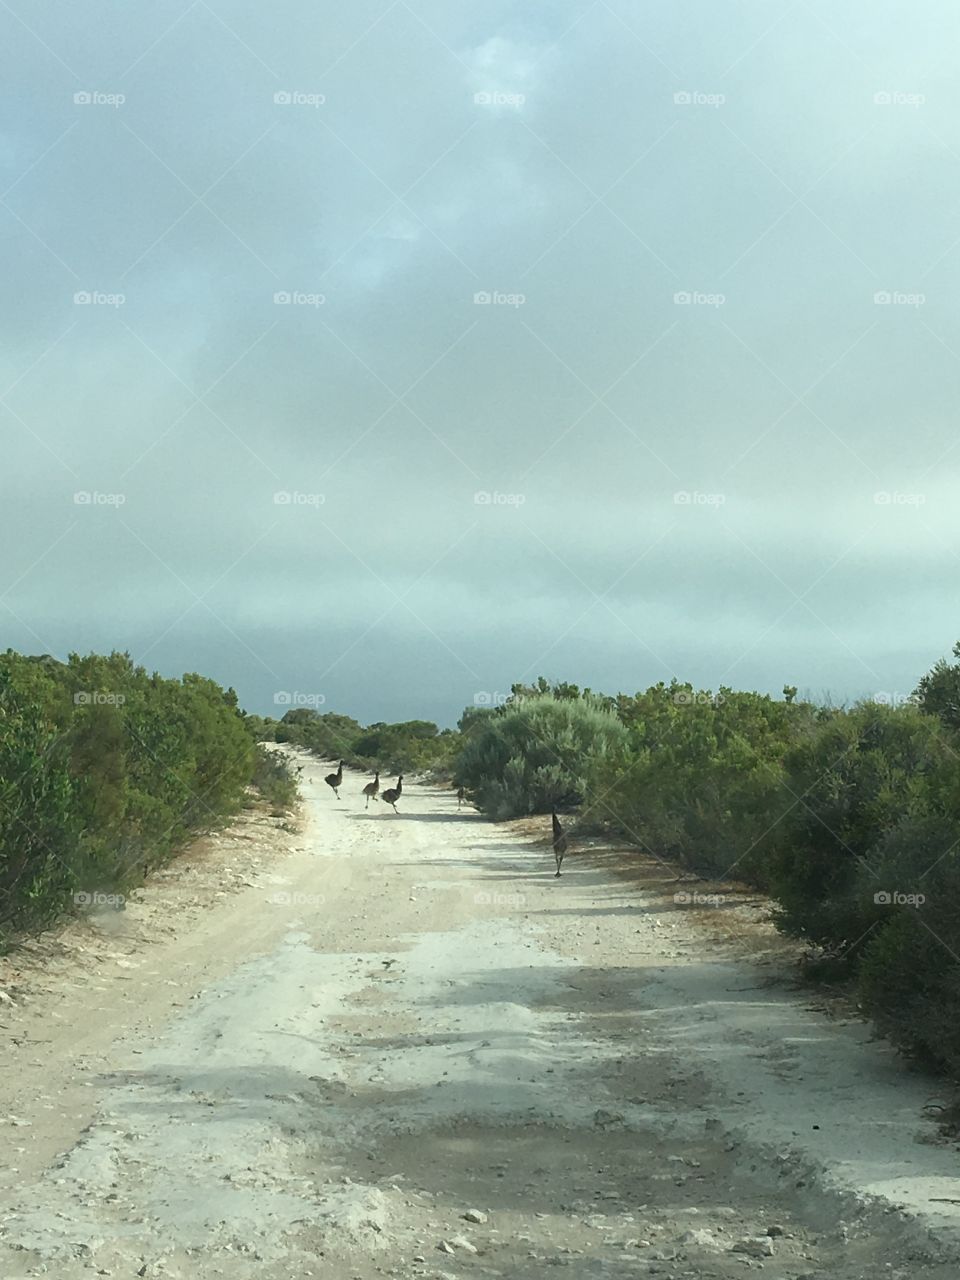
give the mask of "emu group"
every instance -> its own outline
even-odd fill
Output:
[[[376,800],[380,797],[380,774],[378,769],[373,781],[365,785],[362,792],[366,800],[365,809],[369,807],[370,798]],[[398,775],[396,786],[383,791],[382,799],[391,805],[397,813],[396,802],[401,796],[402,790],[403,775]],[[326,775],[324,781],[330,786],[337,798],[339,798],[339,788],[342,783],[344,761],[340,760],[337,772]]]
[[[381,798],[392,806],[395,813],[399,812],[395,806],[402,793],[403,774],[398,775],[396,785],[380,793],[380,771],[377,769],[373,781],[365,785],[362,790],[365,800],[365,809],[369,809],[369,801]],[[552,811],[552,841],[556,865],[556,877],[561,876],[561,866],[567,850],[568,838],[562,827],[555,808]],[[324,780],[339,800],[339,788],[342,783],[344,762],[340,760],[337,772],[325,776]],[[462,806],[466,794],[464,786],[460,786],[457,792],[458,808]]]

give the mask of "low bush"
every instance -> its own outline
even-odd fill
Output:
[[[255,746],[254,766],[251,782],[261,796],[270,806],[275,816],[281,816],[293,807],[298,797],[297,782],[287,757],[275,749],[271,749],[258,741]]]

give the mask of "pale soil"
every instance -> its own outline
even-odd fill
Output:
[[[492,826],[440,788],[406,782],[398,816],[380,803],[364,813],[359,776],[346,774],[339,802],[321,780],[326,768],[307,757],[299,833],[258,812],[197,845],[118,910],[73,925],[0,962],[0,1134],[0,1276],[246,1278],[527,1277],[678,1277],[894,1277],[954,1280],[960,1270],[960,1203],[960,1159],[922,1111],[938,1087],[907,1069],[853,1017],[821,1010],[792,984],[789,951],[746,897],[687,906],[673,895],[709,891],[631,853],[575,843],[558,881],[543,822]]]

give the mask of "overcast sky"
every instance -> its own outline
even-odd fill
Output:
[[[0,214],[5,286],[0,304],[0,645],[35,653],[122,649],[166,675],[196,669],[234,686],[248,709],[269,713],[284,693],[368,720],[424,716],[451,724],[465,704],[542,673],[615,693],[671,677],[779,692],[784,682],[839,697],[905,693],[959,635],[960,89],[955,6],[947,0],[723,0],[525,0],[279,0],[13,1],[0,7],[0,37],[7,56],[0,140]]]

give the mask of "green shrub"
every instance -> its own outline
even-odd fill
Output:
[[[468,788],[479,808],[497,819],[548,811],[551,807],[578,804],[588,798],[591,778],[603,760],[618,758],[627,737],[615,714],[590,695],[571,700],[548,693],[512,699],[504,707],[475,718],[455,766],[457,782]]]
[[[26,690],[18,676],[24,675],[0,659],[0,942],[7,922],[15,920],[28,927],[42,926],[56,913],[76,884],[77,867],[70,862],[82,829],[73,805],[69,744],[50,715],[53,688]]]
[[[874,917],[859,967],[858,981],[863,1008],[873,1018],[879,1030],[910,1055],[956,1078],[960,1070],[960,873],[957,824],[945,817],[908,818],[882,840],[875,854],[875,874],[861,874],[864,918]],[[887,899],[878,905],[878,892]]]
[[[298,795],[297,783],[287,758],[280,752],[258,743],[255,749],[254,769],[251,781],[261,796],[271,807],[277,816],[291,809],[296,802]]]
[[[929,808],[930,788],[945,763],[946,750],[938,722],[911,705],[897,708],[870,703],[860,704],[847,713],[832,713],[815,734],[788,754],[784,798],[789,808],[780,826],[771,885],[780,907],[779,923],[786,932],[828,948],[843,948],[853,959],[874,918],[865,910],[860,881],[862,871],[875,865],[877,843],[907,817],[921,815]]]
[[[253,774],[255,747],[238,708],[235,694],[196,674],[170,681],[134,665],[127,654],[72,656],[65,663],[8,652],[0,656],[0,937],[53,920],[76,892],[121,891],[163,861],[190,835],[217,825],[239,808]]]
[[[593,810],[596,816],[658,855],[673,857],[701,871],[745,879],[761,885],[768,883],[773,833],[782,810],[783,759],[791,745],[809,731],[816,714],[810,704],[777,701],[765,695],[722,688],[715,694],[675,681],[668,686],[662,682],[631,698],[621,694],[614,703],[627,732],[626,748],[612,769],[608,761],[594,788]]]
[[[949,664],[945,659],[939,659],[930,672],[921,678],[914,696],[923,711],[932,716],[936,716],[947,729],[955,733],[960,731],[960,663]],[[953,655],[960,660],[960,641],[953,648]]]

